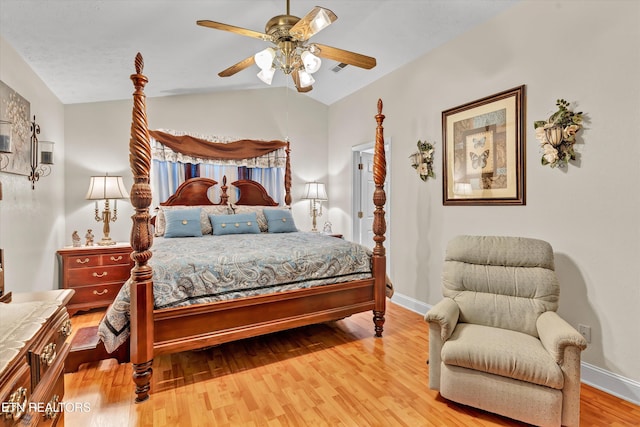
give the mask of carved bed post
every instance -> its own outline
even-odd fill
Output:
[[[153,326],[153,310],[154,304],[152,282],[152,269],[148,262],[152,255],[150,250],[152,239],[149,223],[150,218],[149,209],[152,199],[149,177],[151,162],[151,149],[147,123],[144,87],[149,80],[143,74],[143,57],[138,53],[135,59],[136,74],[130,75],[135,87],[130,142],[130,166],[134,181],[130,194],[131,202],[135,209],[135,213],[132,217],[133,223],[131,234],[132,258],[135,264],[131,272],[130,289],[131,305],[130,310],[131,332],[130,340],[131,358],[133,366],[133,379],[136,385],[136,403],[142,402],[148,399],[152,372],[154,331]]]
[[[290,207],[292,199],[290,190],[291,186],[291,177],[290,154],[290,143],[287,139],[287,145],[285,151],[286,155],[285,172],[284,182],[285,188],[285,204]]]
[[[385,320],[386,300],[386,254],[384,246],[386,227],[384,206],[386,202],[386,195],[384,189],[384,185],[386,177],[386,163],[383,130],[382,124],[385,117],[382,113],[383,104],[380,98],[377,104],[378,113],[375,117],[377,123],[375,140],[373,173],[375,188],[373,199],[375,206],[373,225],[373,229],[375,246],[373,250],[373,271],[375,283],[375,304],[373,314],[374,314],[375,334],[377,337],[381,337]]]

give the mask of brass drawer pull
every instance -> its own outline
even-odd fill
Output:
[[[56,344],[52,342],[52,343],[47,344],[44,348],[40,357],[41,362],[45,364],[46,366],[50,366],[53,362],[55,359],[57,355],[56,348]]]
[[[71,335],[72,329],[72,324],[69,318],[62,325],[60,330],[60,334],[64,336],[64,338],[66,338]]]
[[[108,272],[104,271],[106,272],[100,273],[94,272],[92,273],[93,277],[100,278],[102,278],[108,275]]]
[[[9,419],[18,420],[24,415],[26,407],[27,401],[27,389],[24,387],[20,387],[10,395],[9,399],[7,403],[8,408],[8,412],[4,412],[5,419]]]
[[[45,409],[44,418],[52,420],[56,418],[58,413],[59,412],[55,409],[58,408],[58,404],[60,399],[58,395],[57,394],[52,397],[52,398],[46,406]]]
[[[108,289],[104,289],[101,291],[94,290],[93,293],[93,294],[97,296],[101,296],[106,294],[108,293]]]
[[[110,259],[110,260],[115,262],[120,261],[124,258],[122,256],[118,256],[117,259],[115,256],[111,256]]]
[[[20,419],[24,414],[26,410],[28,398],[27,397],[27,389],[24,387],[20,387],[11,394],[7,403],[2,405],[3,409],[8,409],[7,412],[4,412],[4,418],[7,419],[16,421]]]
[[[79,258],[77,258],[76,261],[76,263],[81,264],[85,264],[89,262],[91,260],[88,258],[86,258],[83,260]]]

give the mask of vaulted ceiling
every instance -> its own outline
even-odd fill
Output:
[[[128,77],[133,71],[133,58],[140,51],[145,58],[145,72],[152,80],[146,89],[147,96],[156,96],[260,88],[266,87],[256,76],[259,69],[255,65],[230,77],[220,78],[217,73],[268,46],[268,42],[227,32],[196,26],[196,20],[207,19],[262,32],[269,18],[286,13],[286,0],[0,0],[0,34],[33,69],[58,98],[65,104],[92,102],[130,98],[132,90]],[[290,13],[301,18],[316,5],[331,9],[338,17],[337,21],[313,37],[311,41],[375,57],[378,66],[368,71],[350,65],[338,72],[331,71],[338,63],[325,59],[320,70],[314,75],[316,82],[312,91],[303,95],[329,105],[441,45],[512,6],[516,0],[292,0]],[[278,71],[271,86],[293,86],[291,80]]]

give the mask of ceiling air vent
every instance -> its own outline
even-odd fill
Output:
[[[344,63],[339,63],[339,64],[332,68],[332,71],[336,73],[339,72],[345,68],[348,64]]]

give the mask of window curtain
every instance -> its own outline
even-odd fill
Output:
[[[258,157],[243,159],[226,160],[222,159],[206,159],[192,156],[177,152],[159,142],[151,136],[152,160],[151,186],[154,206],[157,206],[175,192],[178,186],[187,179],[198,176],[211,178],[218,182],[210,196],[215,203],[219,203],[223,176],[227,176],[227,186],[239,179],[251,179],[263,185],[267,191],[277,203],[284,205],[284,177],[286,161],[286,154],[283,147]],[[237,143],[239,138],[195,135],[191,137],[219,143]],[[235,191],[228,191],[229,199],[232,204],[239,198],[239,189]],[[160,132],[156,130],[151,133],[185,135],[185,134],[167,130]]]

